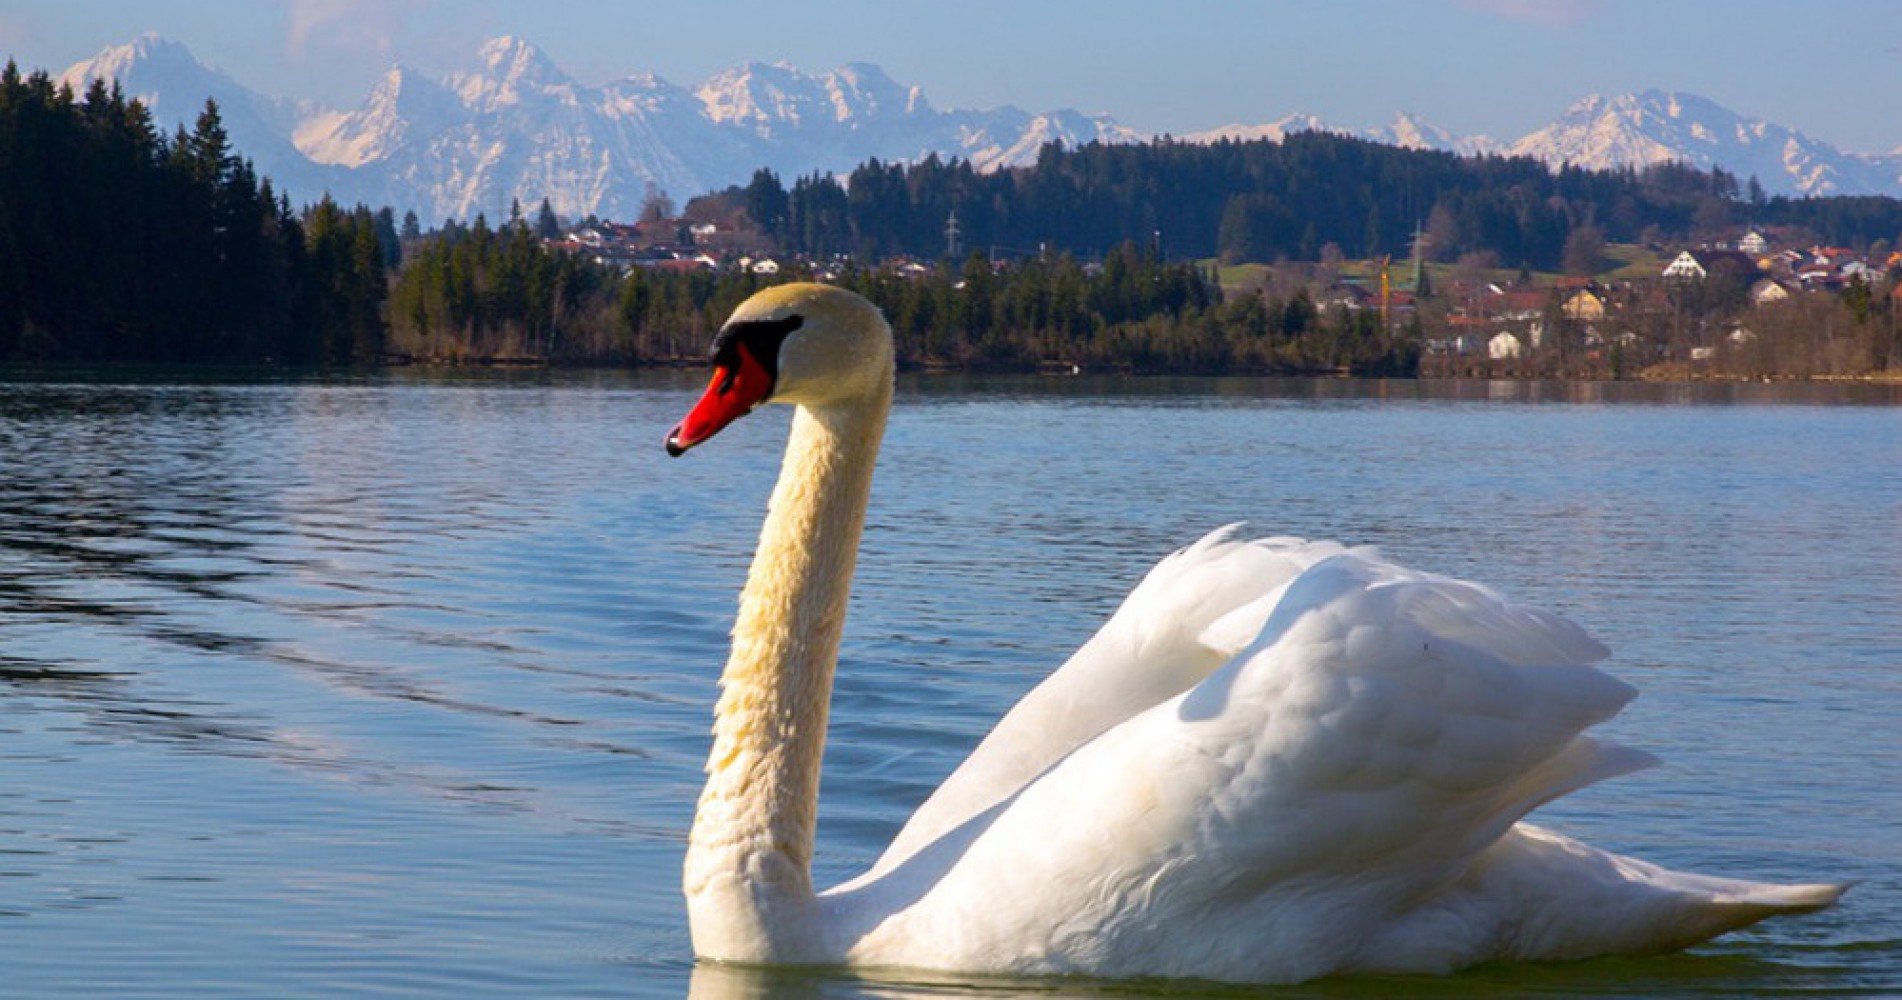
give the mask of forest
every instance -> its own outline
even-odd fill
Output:
[[[1388,146],[1334,133],[1303,132],[1282,141],[1089,145],[1071,151],[1047,146],[1033,167],[983,174],[966,163],[929,157],[913,165],[867,162],[845,177],[799,177],[788,190],[771,170],[756,171],[750,183],[712,196],[742,213],[785,250],[815,255],[845,252],[867,260],[903,255],[932,259],[944,251],[946,222],[954,211],[969,242],[1009,259],[1053,247],[1091,258],[1128,239],[1153,243],[1167,257],[1262,262],[1319,260],[1328,249],[1351,260],[1409,255],[1416,230],[1424,233],[1431,258],[1450,261],[1470,253],[1491,253],[1507,268],[1554,272],[1564,267],[1568,243],[1583,231],[1604,243],[1678,241],[1740,225],[1799,227],[1832,246],[1861,246],[1902,236],[1902,201],[1888,198],[1769,198],[1753,177],[1744,183],[1720,169],[1705,173],[1677,163],[1599,172],[1566,166],[1554,171],[1530,157],[1472,156]]]
[[[399,250],[391,213],[344,209],[328,201],[298,212],[232,148],[216,106],[209,102],[192,130],[163,135],[140,103],[99,82],[77,97],[39,71],[25,78],[11,62],[0,74],[0,360],[83,362],[350,364],[375,361],[384,354],[384,302]]]

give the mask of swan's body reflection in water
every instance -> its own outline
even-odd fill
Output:
[[[1540,965],[1494,965],[1448,977],[1395,975],[1335,978],[1269,988],[1174,980],[1122,981],[972,977],[897,972],[860,974],[844,969],[776,968],[700,963],[692,970],[688,1000],[1019,1000],[1030,996],[1044,1000],[1332,1000],[1489,1000],[1524,1000],[1533,997],[1597,998],[1633,1000],[1663,996],[1704,996],[1809,995],[1819,988],[1816,968],[1730,955],[1676,954],[1643,959]]]

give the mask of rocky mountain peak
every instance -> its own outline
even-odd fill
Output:
[[[484,43],[476,52],[476,68],[451,75],[448,87],[468,106],[485,110],[514,105],[553,95],[557,96],[573,90],[573,82],[540,50],[526,41],[512,36],[501,36]]]

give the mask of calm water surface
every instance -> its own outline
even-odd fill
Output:
[[[677,883],[725,634],[783,439],[785,413],[765,410],[682,461],[664,459],[659,440],[694,397],[699,375],[396,376],[349,383],[189,384],[48,378],[0,383],[0,997],[550,996],[693,997],[1129,996],[1145,989],[1090,983],[870,982],[834,975],[693,970]],[[1902,392],[1878,389],[944,379],[904,384],[880,471],[840,674],[819,834],[818,881],[828,884],[867,865],[905,817],[1011,702],[1080,642],[1157,557],[1218,524],[1247,518],[1263,531],[1373,542],[1413,566],[1476,578],[1575,617],[1616,649],[1611,668],[1645,692],[1608,730],[1668,763],[1543,809],[1543,821],[1606,847],[1716,874],[1861,883],[1837,911],[1739,934],[1687,956],[1313,985],[1269,996],[1902,996]]]

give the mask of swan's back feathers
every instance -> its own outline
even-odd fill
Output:
[[[883,918],[857,942],[851,959],[870,965],[979,962],[1016,972],[1207,977],[1240,981],[1291,981],[1349,969],[1394,967],[1363,950],[1373,941],[1402,946],[1405,926],[1431,926],[1413,968],[1447,968],[1500,956],[1517,920],[1557,921],[1574,904],[1615,908],[1636,925],[1695,941],[1770,912],[1826,904],[1826,886],[1789,898],[1741,888],[1721,897],[1669,873],[1645,878],[1604,852],[1545,850],[1540,865],[1515,864],[1526,840],[1514,824],[1537,805],[1582,786],[1650,765],[1649,755],[1594,740],[1584,730],[1616,714],[1633,689],[1591,666],[1605,650],[1564,619],[1514,605],[1483,587],[1399,569],[1368,553],[1334,549],[1268,588],[1279,592],[1251,644],[1200,682],[1088,740],[1015,792],[947,827],[937,843],[892,859],[883,878],[854,883],[833,899],[845,911],[864,904]],[[1548,941],[1533,934],[1509,957],[1538,958],[1591,937],[1577,932]],[[1583,946],[1588,953],[1631,949],[1617,933]],[[1034,891],[999,894],[1001,872]],[[1611,882],[1597,872],[1606,866],[1626,874]],[[1259,550],[1298,564],[1271,544]]]
[[[1344,553],[1312,566],[1291,583],[1251,647],[1179,700],[1174,712],[1182,738],[1243,765],[1217,796],[1282,799],[1317,823],[1301,837],[1278,831],[1270,838],[1319,855],[1299,862],[1391,867],[1416,876],[1422,857],[1456,867],[1538,804],[1593,781],[1648,765],[1648,756],[1590,741],[1583,731],[1617,713],[1635,693],[1631,687],[1588,665],[1605,651],[1570,622],[1511,604],[1491,591],[1459,581],[1417,574],[1361,554]]]
[[[1149,571],[1100,630],[1067,661],[1017,703],[965,761],[913,815],[867,877],[880,874],[941,835],[1010,796],[1078,746],[1140,712],[1177,695],[1203,680],[1256,636],[1286,584],[1307,567],[1346,550],[1337,543],[1285,538],[1239,539],[1239,525],[1228,525],[1169,555]]]

